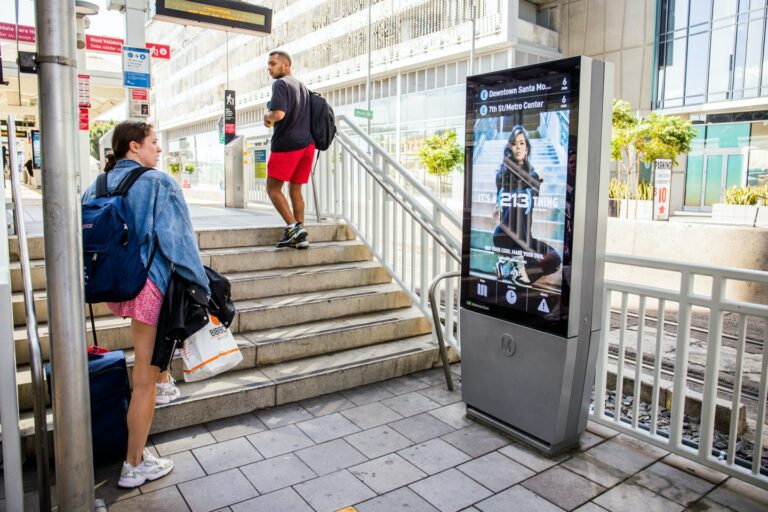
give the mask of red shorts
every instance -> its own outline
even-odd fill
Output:
[[[304,184],[308,182],[310,175],[314,157],[315,147],[313,143],[304,148],[295,151],[279,152],[271,152],[267,166],[268,173],[268,177],[283,181],[299,184]]]
[[[138,296],[131,300],[117,303],[108,302],[107,306],[114,315],[126,318],[131,318],[146,324],[153,326],[157,326],[163,302],[164,296],[158,287],[148,278],[143,288],[140,292]]]

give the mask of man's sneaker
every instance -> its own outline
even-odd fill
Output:
[[[118,482],[118,486],[126,488],[134,488],[143,484],[147,481],[155,480],[164,476],[171,472],[174,466],[173,461],[169,459],[157,458],[145,449],[143,455],[143,459],[139,465],[135,467],[125,462],[123,464],[120,478]]]
[[[304,249],[309,247],[309,243],[307,240],[308,234],[306,230],[302,227],[301,223],[296,223],[293,225],[285,228],[284,235],[278,242],[276,246],[280,248],[287,247],[292,247],[300,249]]]
[[[169,374],[169,381],[166,383],[156,383],[156,405],[167,404],[174,400],[178,399],[181,395],[179,390],[175,383],[175,380]]]
[[[526,263],[524,258],[522,256],[518,256],[510,260],[512,266],[510,270],[510,274],[515,284],[524,285],[530,285],[531,283],[526,271],[525,267]]]

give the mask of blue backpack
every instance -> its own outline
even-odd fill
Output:
[[[128,203],[124,199],[129,189],[138,178],[151,168],[139,167],[130,173],[113,192],[107,192],[107,174],[103,173],[98,176],[96,183],[96,198],[82,205],[82,225],[84,265],[85,299],[87,303],[120,302],[134,299],[141,291],[145,285],[155,252],[157,244],[155,243],[147,265],[143,264],[140,254],[141,242],[132,223],[133,219]]]

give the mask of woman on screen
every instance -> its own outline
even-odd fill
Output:
[[[503,160],[496,174],[498,224],[493,234],[493,242],[500,255],[496,266],[499,279],[508,279],[519,285],[530,285],[542,277],[557,272],[562,259],[553,248],[532,236],[531,229],[533,208],[543,181],[530,163],[531,145],[527,132],[523,126],[518,125],[513,128],[504,152]]]

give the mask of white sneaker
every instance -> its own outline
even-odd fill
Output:
[[[147,481],[155,480],[164,476],[171,472],[174,466],[173,461],[168,459],[157,458],[145,449],[143,455],[143,459],[141,463],[135,467],[125,462],[123,464],[120,478],[117,485],[124,488],[134,488],[143,484]]]
[[[156,383],[156,405],[167,404],[174,400],[178,399],[181,395],[173,377],[169,376],[169,381],[166,383]]]

